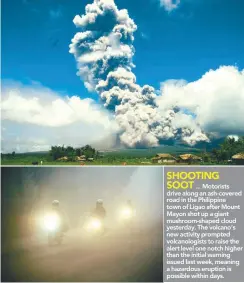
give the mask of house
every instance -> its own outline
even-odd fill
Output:
[[[176,163],[177,159],[173,156],[169,154],[161,153],[159,154],[157,154],[153,159],[152,157],[152,162],[155,163]]]
[[[202,158],[196,155],[190,154],[182,154],[184,155],[180,155],[179,158],[179,162],[188,163],[188,164],[190,163],[194,163],[202,161]]]
[[[62,157],[56,160],[61,161],[68,161],[70,159],[66,156]]]
[[[234,164],[239,165],[244,165],[244,153],[239,153],[234,155],[233,154],[232,159]]]
[[[81,155],[83,156],[77,156],[76,159],[78,161],[82,161],[82,162],[86,161],[86,159],[85,155]]]

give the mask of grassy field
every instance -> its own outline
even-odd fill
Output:
[[[95,160],[91,162],[85,162],[85,165],[93,166],[100,165],[122,165],[126,162],[126,165],[139,165],[143,166],[152,165],[159,165],[151,163],[151,158],[155,156],[158,153],[169,153],[175,156],[186,153],[191,153],[199,155],[201,154],[201,151],[198,149],[180,146],[164,146],[164,147],[149,149],[125,149],[102,152],[99,152],[102,156]],[[48,153],[22,153],[24,154],[6,155],[2,155],[1,165],[32,165],[32,162],[36,161],[40,164],[42,160],[44,166],[78,166],[82,163],[78,161],[53,161]]]

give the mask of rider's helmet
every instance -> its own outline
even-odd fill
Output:
[[[53,200],[52,205],[53,208],[58,208],[59,206],[59,201],[57,200]]]
[[[103,200],[102,199],[98,199],[97,202],[97,204],[103,205]]]
[[[98,199],[96,202],[96,207],[99,208],[97,207],[102,207],[103,205],[103,200],[102,199]]]

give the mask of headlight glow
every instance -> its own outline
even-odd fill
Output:
[[[132,217],[132,213],[131,209],[127,208],[126,208],[122,210],[122,217],[125,218],[131,218]]]
[[[93,219],[91,223],[92,228],[95,229],[100,229],[101,227],[101,222],[97,219]]]
[[[52,231],[57,229],[59,225],[59,217],[55,214],[49,214],[51,215],[46,215],[44,218],[44,225],[47,230]]]
[[[90,220],[87,224],[86,229],[91,230],[89,231],[93,231],[100,230],[102,226],[102,225],[101,221],[98,219],[94,219],[94,218]]]

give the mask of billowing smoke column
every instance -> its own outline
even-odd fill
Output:
[[[119,10],[113,0],[94,0],[94,4],[88,4],[86,7],[85,15],[75,17],[73,21],[76,26],[82,30],[74,36],[70,45],[70,53],[74,54],[77,61],[78,69],[78,75],[83,79],[88,90],[97,92],[102,102],[106,108],[114,112],[115,119],[120,128],[120,139],[121,143],[128,147],[143,146],[157,146],[161,141],[171,139],[181,139],[188,143],[193,145],[198,141],[206,141],[209,139],[202,132],[199,126],[191,116],[185,114],[176,107],[173,109],[161,110],[157,104],[157,96],[153,87],[146,85],[142,87],[137,84],[135,75],[132,72],[133,64],[132,59],[135,51],[133,45],[134,38],[133,34],[137,28],[134,22],[129,16],[127,10]]]

